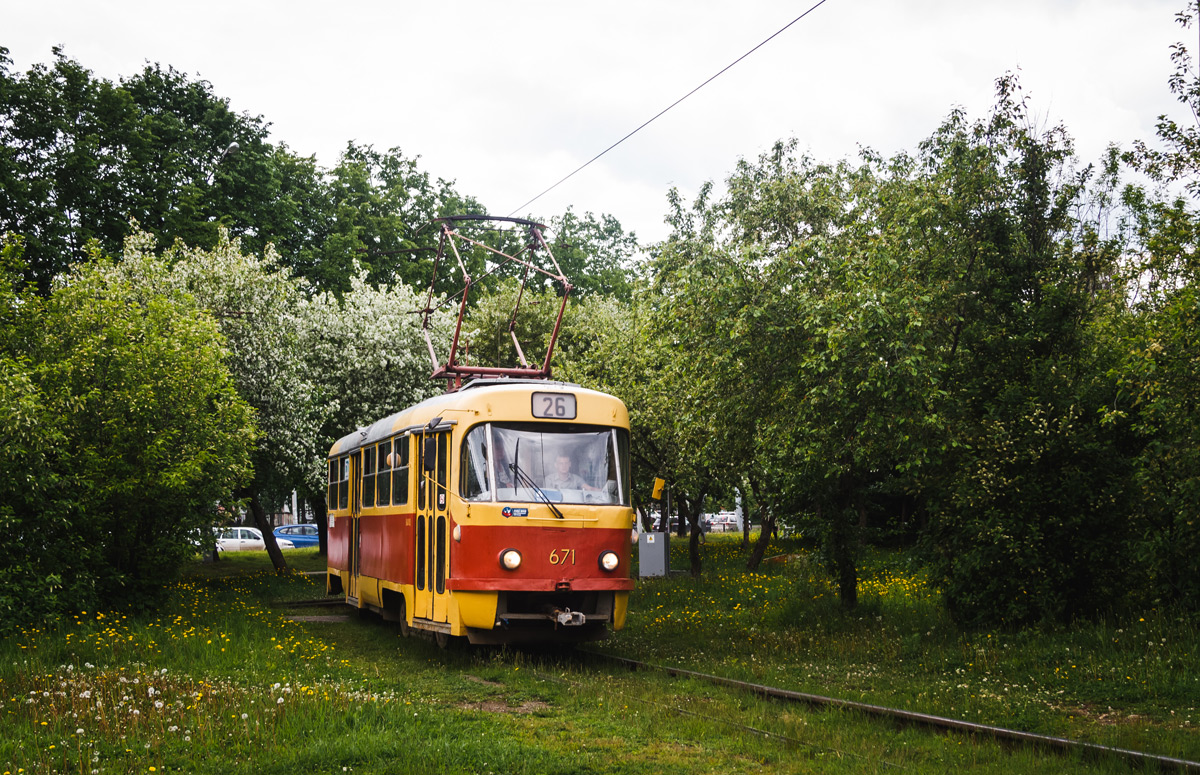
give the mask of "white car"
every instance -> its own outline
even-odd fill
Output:
[[[247,527],[225,527],[223,528],[214,528],[218,549],[224,551],[265,550],[265,545],[262,533],[257,528]],[[276,541],[280,549],[294,549],[294,544],[287,539],[277,538]]]

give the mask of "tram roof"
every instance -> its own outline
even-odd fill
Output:
[[[567,392],[612,402],[620,405],[622,417],[627,421],[624,404],[616,397],[569,382],[534,379],[493,378],[473,380],[454,392],[437,395],[347,434],[333,444],[329,452],[331,456],[382,440],[399,433],[415,431],[427,426],[435,418],[440,418],[438,428],[459,424],[457,413],[469,414],[471,418],[478,416],[480,405],[503,396],[527,396],[537,392]]]

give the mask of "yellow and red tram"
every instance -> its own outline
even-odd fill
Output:
[[[434,635],[443,643],[453,636],[484,644],[593,641],[623,627],[632,580],[630,573],[631,546],[636,543],[629,477],[629,424],[626,406],[616,397],[571,384],[537,379],[478,379],[351,433],[334,444],[328,456],[328,592],[345,595],[348,603]]]

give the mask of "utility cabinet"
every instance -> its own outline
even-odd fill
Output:
[[[668,552],[669,542],[665,533],[659,532],[646,532],[640,534],[638,543],[639,559],[639,577],[668,576],[669,568],[669,559]]]

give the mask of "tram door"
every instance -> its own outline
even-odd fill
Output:
[[[446,579],[449,562],[448,491],[450,434],[446,431],[425,431],[420,436],[417,450],[419,479],[416,496],[415,585],[415,599],[414,616],[443,622],[448,621],[448,607],[446,597]]]
[[[358,594],[360,567],[360,519],[362,486],[361,473],[361,451],[356,451],[349,456],[350,513],[351,521],[349,535],[349,583],[347,593],[348,597],[358,599]]]

